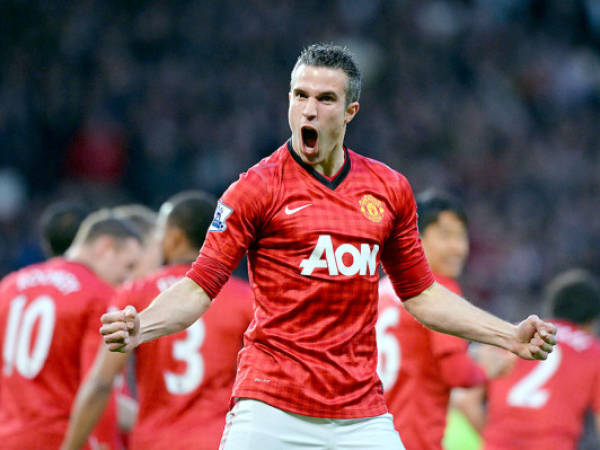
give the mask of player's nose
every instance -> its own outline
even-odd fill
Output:
[[[317,100],[311,97],[309,97],[305,103],[304,101],[304,106],[302,112],[306,119],[311,120],[315,119],[317,116]]]

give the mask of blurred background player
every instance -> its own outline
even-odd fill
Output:
[[[49,205],[43,212],[40,219],[40,229],[42,249],[47,258],[63,255],[72,243],[80,226],[83,221],[91,211],[82,204],[77,202],[65,201],[59,201]]]
[[[451,388],[459,386],[472,386],[484,383],[489,376],[495,376],[502,368],[502,361],[488,358],[485,367],[488,373],[470,358],[467,352],[468,341],[457,337],[436,332],[425,327],[405,311],[393,290],[388,277],[381,280],[380,289],[379,316],[377,324],[378,346],[380,361],[378,369],[384,386],[385,397],[390,411],[394,417],[394,423],[407,449],[441,449]],[[436,280],[460,296],[461,290],[456,280],[462,272],[469,250],[466,213],[458,200],[446,193],[433,190],[428,190],[417,196],[418,224],[425,254]]]
[[[232,277],[222,290],[210,311],[186,330],[137,347],[135,362],[139,408],[138,421],[131,435],[130,449],[160,449],[189,448],[211,450],[218,448],[224,425],[236,369],[236,356],[242,345],[242,336],[252,318],[252,298],[248,283]],[[116,295],[115,306],[122,308],[131,304],[141,311],[161,292],[183,277],[197,256],[214,213],[216,200],[204,193],[190,191],[173,196],[160,208],[159,225],[163,254],[167,265],[150,276],[123,286]],[[68,434],[63,449],[79,448],[102,410],[108,394],[107,388],[128,358],[128,354],[110,353],[106,348],[102,348],[89,378],[80,389],[74,407]]]
[[[521,449],[536,450],[548,449],[559,450],[575,450],[582,433],[586,412],[592,410],[595,416],[596,435],[600,429],[600,340],[596,337],[600,307],[600,288],[597,280],[590,273],[575,269],[560,274],[548,285],[546,299],[553,323],[558,327],[557,335],[558,343],[553,353],[543,362],[516,360],[513,370],[507,375],[491,381],[487,386],[487,393],[483,387],[462,392],[454,401],[483,433],[485,450]],[[483,403],[487,394],[487,421]]]
[[[134,225],[142,238],[142,254],[128,279],[135,280],[146,276],[158,269],[162,264],[162,254],[160,242],[157,236],[157,224],[158,214],[153,210],[142,204],[127,204],[114,207],[112,211],[115,216],[129,221]],[[128,448],[129,434],[137,418],[138,405],[135,396],[133,359],[130,359],[119,376],[115,377],[113,391],[116,402],[111,398],[105,408],[105,412],[93,433],[95,433],[99,425],[104,422],[107,415],[111,415],[110,410],[114,411],[113,415],[117,418],[121,444],[124,448]]]
[[[45,255],[49,258],[63,255],[71,245],[83,221],[91,211],[80,202],[61,200],[51,204],[43,211],[40,221],[41,244]],[[118,440],[123,440],[119,436],[119,429],[130,423],[135,411],[132,407],[132,398],[117,394],[111,401],[92,433],[90,439],[95,442],[115,442],[118,448]],[[119,207],[125,209],[126,214],[121,213],[121,218],[130,219],[131,224],[135,225],[145,242],[145,235],[146,227],[144,227],[142,212],[135,209],[136,214],[132,213],[129,207]],[[122,411],[117,414],[117,399],[122,398]],[[147,259],[140,257],[136,264],[136,268],[143,264],[142,260]],[[122,390],[126,385],[122,382]]]
[[[57,449],[67,428],[70,408],[78,387],[92,363],[100,342],[97,336],[98,321],[114,292],[112,285],[119,285],[134,268],[141,251],[141,238],[133,226],[124,220],[114,218],[108,211],[99,211],[85,219],[65,257],[54,258],[46,262],[30,266],[8,275],[0,284],[0,347],[3,357],[2,373],[0,379],[0,448],[5,449]],[[110,449],[113,443],[105,443]]]
[[[144,277],[158,269],[163,264],[163,257],[160,242],[156,232],[158,214],[153,210],[141,204],[131,204],[118,206],[112,209],[115,217],[123,218],[133,223],[142,237],[143,241],[143,253],[130,277],[133,280]]]

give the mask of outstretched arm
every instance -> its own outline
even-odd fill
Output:
[[[469,340],[488,344],[503,348],[512,352],[524,359],[546,359],[556,342],[554,325],[543,321],[534,315],[530,316],[518,325],[511,324],[497,317],[478,308],[459,296],[437,283],[433,284],[420,294],[405,301],[403,306],[420,322],[433,330],[458,336]]]
[[[185,277],[168,289],[159,294],[145,310],[138,314],[132,306],[128,306],[123,310],[105,313],[101,319],[103,326],[99,329],[110,351],[127,352],[145,342],[170,334],[184,330],[197,320],[209,308],[211,300],[204,290],[190,278]]]

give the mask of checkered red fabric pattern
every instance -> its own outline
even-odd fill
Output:
[[[199,258],[212,258],[233,269],[247,250],[250,279],[255,298],[254,322],[246,334],[245,346],[239,357],[238,375],[232,396],[254,398],[291,412],[317,417],[352,418],[378,415],[386,412],[380,381],[376,373],[377,356],[374,326],[377,315],[378,266],[381,262],[389,272],[400,294],[407,298],[417,294],[432,284],[433,279],[423,254],[416,226],[416,207],[410,186],[402,175],[383,164],[366,158],[346,149],[344,166],[332,180],[321,176],[299,159],[288,143],[245,173],[225,192]],[[196,264],[188,276],[202,284],[195,271],[200,265]]]

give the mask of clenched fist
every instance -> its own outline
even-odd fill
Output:
[[[136,309],[132,306],[128,306],[123,309],[106,313],[101,318],[102,325],[99,331],[103,335],[105,344],[107,344],[110,351],[120,352],[124,353],[132,350],[138,345],[139,341],[140,320]]]

